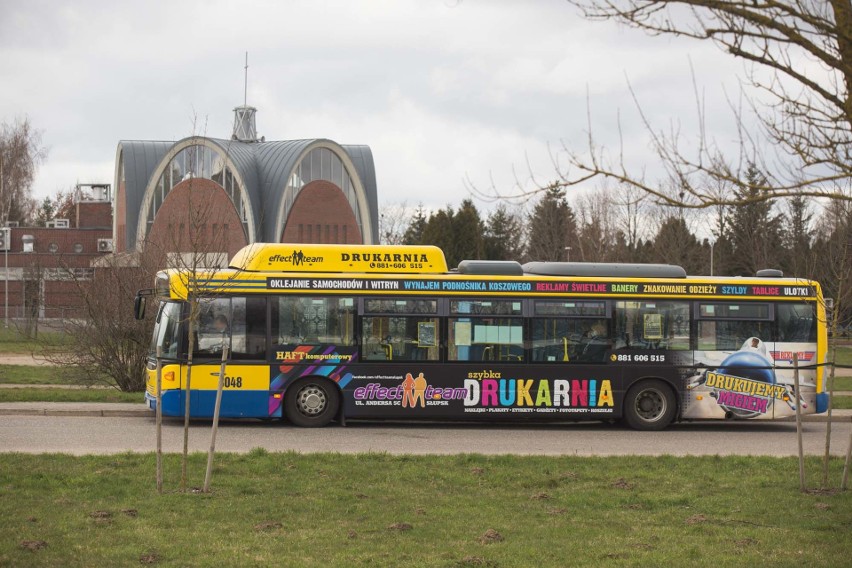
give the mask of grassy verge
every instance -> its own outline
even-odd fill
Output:
[[[144,393],[131,393],[121,392],[115,389],[61,389],[27,388],[14,388],[0,389],[0,402],[130,402],[141,403],[144,399]]]
[[[30,354],[34,352],[40,352],[43,347],[43,343],[47,343],[51,345],[61,345],[69,343],[68,338],[64,333],[53,331],[44,331],[40,332],[37,340],[27,338],[14,329],[4,329],[0,326],[0,353],[11,354]]]
[[[69,378],[66,371],[59,367],[52,366],[18,365],[0,365],[0,384],[69,384],[72,382]]]
[[[832,401],[832,405],[834,409],[852,409],[852,396],[835,396]]]
[[[427,456],[270,454],[257,449],[247,456],[223,455],[218,458],[212,495],[168,493],[158,496],[153,487],[154,456],[147,454],[87,457],[6,455],[0,463],[0,565],[57,566],[133,566],[142,563],[163,566],[279,565],[290,566],[530,566],[673,565],[718,566],[731,565],[836,566],[848,560],[852,495],[799,493],[794,459],[728,457],[663,458],[487,457],[474,455],[443,457]],[[166,458],[167,488],[174,490],[179,469],[177,455]],[[205,456],[193,455],[190,471],[198,478],[203,474]],[[807,462],[812,478],[817,474],[818,460]],[[831,473],[836,479],[842,464],[834,460]]]
[[[835,363],[843,365],[852,365],[852,346],[838,346],[836,356]],[[840,373],[848,374],[852,374],[852,370],[848,369],[843,369]]]
[[[852,377],[835,377],[834,382],[834,391],[852,391]]]

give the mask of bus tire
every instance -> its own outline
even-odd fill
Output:
[[[639,382],[631,387],[628,391],[624,402],[623,417],[628,426],[636,430],[657,431],[665,429],[673,420],[677,411],[675,395],[671,387],[662,380],[654,379],[647,379]]]
[[[287,388],[284,399],[284,413],[288,420],[293,424],[300,427],[322,427],[328,425],[338,414],[340,403],[340,395],[337,385],[324,378],[304,378],[294,383]]]

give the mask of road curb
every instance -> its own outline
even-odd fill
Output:
[[[107,408],[91,409],[76,409],[70,408],[64,409],[35,407],[31,408],[20,408],[0,407],[0,415],[34,416],[71,417],[115,417],[124,418],[154,417],[154,412],[145,407],[137,409],[111,409]],[[841,413],[835,412],[832,416],[831,423],[847,423],[852,422],[852,412],[846,411]],[[802,417],[802,422],[809,422],[824,423],[828,422],[828,415],[822,414],[818,415],[806,415]],[[776,422],[795,422],[795,416],[776,420]]]
[[[0,408],[0,416],[7,416],[11,415],[20,416],[39,416],[62,417],[141,417],[154,416],[153,412],[144,408],[139,410],[119,409],[112,410],[108,409],[61,409],[39,408]]]

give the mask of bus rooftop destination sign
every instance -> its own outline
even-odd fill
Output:
[[[814,287],[805,285],[723,285],[703,283],[663,283],[550,281],[528,280],[411,279],[319,278],[299,278],[267,277],[267,290],[345,290],[369,292],[375,291],[457,293],[505,293],[573,295],[689,296],[720,296],[743,297],[815,297]]]

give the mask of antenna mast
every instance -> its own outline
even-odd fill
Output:
[[[244,90],[244,106],[247,106],[247,83],[248,61],[248,53],[246,50],[245,59],[245,65],[244,69],[245,71]]]
[[[244,87],[244,104],[235,108],[234,125],[231,140],[238,140],[244,142],[259,142],[257,134],[255,122],[255,118],[256,108],[247,106],[247,85],[248,63],[248,53],[246,50],[244,72],[245,72]],[[259,141],[263,141],[262,137]]]

